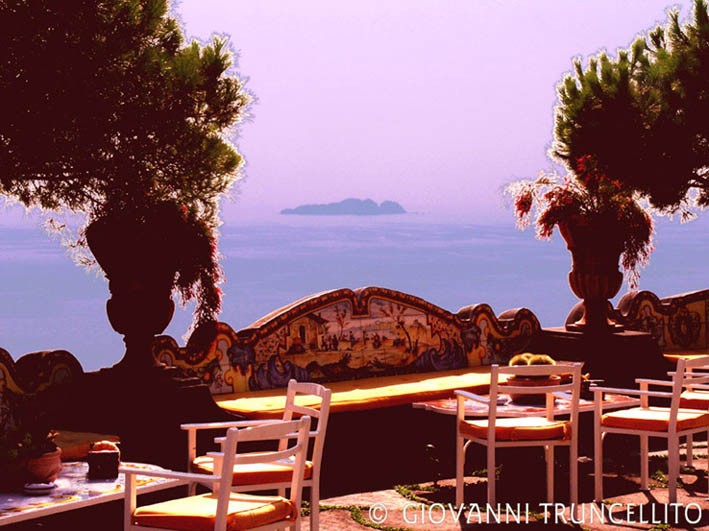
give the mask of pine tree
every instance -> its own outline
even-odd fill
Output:
[[[706,0],[695,0],[693,21],[684,26],[680,25],[677,11],[671,12],[666,28],[658,27],[647,35],[637,38],[628,50],[621,50],[614,60],[604,53],[590,59],[585,70],[578,59],[574,61],[574,73],[566,75],[558,88],[559,102],[555,114],[555,139],[551,153],[574,171],[578,160],[585,155],[593,155],[608,175],[646,196],[655,207],[669,212],[686,211],[693,204],[691,191],[696,191],[698,206],[709,206],[709,122],[706,118],[709,114],[709,19]]]
[[[168,204],[183,217],[202,255],[183,265],[175,285],[187,299],[195,296],[203,302],[202,315],[213,317],[219,303],[215,239],[219,199],[239,176],[243,158],[226,138],[230,128],[244,117],[250,99],[238,78],[227,74],[232,60],[225,39],[215,38],[208,46],[185,42],[177,21],[168,15],[167,0],[0,0],[0,192],[30,207],[67,210],[86,214],[89,222],[131,216],[139,220]]]

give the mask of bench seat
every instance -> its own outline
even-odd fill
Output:
[[[325,384],[332,390],[330,413],[365,410],[410,404],[414,402],[444,398],[452,396],[454,390],[460,389],[480,393],[487,392],[490,381],[490,366],[459,369],[446,371],[387,376],[337,382]],[[286,388],[269,390],[217,395],[212,396],[219,406],[231,412],[242,415],[248,419],[273,419],[282,417],[285,398]],[[316,397],[303,396],[300,400],[296,399],[296,403],[306,406],[316,403]]]
[[[677,351],[664,352],[663,356],[671,362],[676,363],[680,359],[685,359],[689,360],[694,359],[705,356],[709,356],[709,349],[692,349]]]

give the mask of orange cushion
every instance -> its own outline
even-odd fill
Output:
[[[275,483],[290,482],[292,474],[292,465],[282,462],[277,462],[246,464],[234,465],[232,485],[252,485],[268,483]],[[199,456],[192,463],[192,472],[211,475],[213,472],[213,459],[208,456]],[[313,465],[311,461],[306,461],[304,475],[304,479],[308,479],[312,477]]]
[[[176,499],[137,508],[133,516],[133,525],[189,531],[210,531],[214,530],[217,495],[212,493]],[[245,530],[284,520],[292,520],[296,514],[296,509],[290,501],[278,496],[255,496],[239,493],[231,493],[228,511],[227,530]]]
[[[695,391],[686,391],[681,394],[679,407],[682,408],[700,410],[709,410],[709,392]]]
[[[571,435],[571,426],[569,421],[550,421],[542,417],[525,417],[521,418],[497,418],[495,424],[495,440],[543,440],[568,439]],[[488,428],[488,420],[469,421],[465,420],[460,423],[460,431],[465,435],[482,439],[487,438]]]
[[[333,382],[325,384],[332,391],[330,413],[365,410],[411,404],[417,402],[450,397],[456,389],[484,393],[488,392],[490,381],[490,365],[436,372],[415,373],[392,376],[380,376],[354,380]],[[220,407],[243,416],[248,419],[282,419],[285,400],[286,388],[215,395],[214,399]],[[313,407],[321,401],[319,397],[299,394],[296,398],[296,404]],[[506,381],[509,375],[500,375],[500,381]]]
[[[62,449],[62,460],[80,460],[86,458],[90,450],[91,444],[99,441],[106,440],[113,442],[120,442],[119,436],[84,432],[60,431],[55,439],[55,444]]]
[[[610,412],[602,416],[601,424],[605,426],[638,430],[657,431],[668,431],[670,408],[655,407],[645,408],[636,407],[628,409]],[[677,419],[677,430],[681,431],[705,426],[709,428],[709,412],[705,412],[688,409],[679,409]]]

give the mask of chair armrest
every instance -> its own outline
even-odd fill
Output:
[[[460,390],[456,390],[453,392],[457,395],[482,403],[489,404],[490,402],[489,398],[484,397],[471,392]]]
[[[551,394],[555,396],[563,399],[570,400],[572,399],[572,394],[563,392],[556,391],[558,392],[552,392]]]
[[[264,419],[260,420],[251,420],[229,421],[205,423],[191,423],[181,424],[181,429],[186,430],[217,429],[226,429],[234,427],[248,427],[262,425],[267,423],[280,422],[280,419]]]
[[[690,387],[694,389],[705,390],[709,390],[709,385],[707,384],[694,384],[690,382],[683,384],[683,387]]]
[[[220,445],[221,445],[226,441],[226,437],[222,436],[218,437],[214,437],[214,443]],[[310,437],[308,438],[313,438],[317,436],[318,431],[310,431],[308,436]],[[289,438],[293,438],[293,439],[297,438],[298,434],[297,432],[294,432],[288,435]]]
[[[667,380],[662,380],[642,378],[639,378],[635,379],[636,384],[637,383],[646,383],[650,385],[667,386],[673,386],[674,382]]]
[[[668,392],[652,391],[648,391],[629,389],[616,388],[600,387],[591,387],[591,391],[595,393],[604,392],[610,394],[630,395],[647,396],[660,397],[671,398],[673,393]]]
[[[177,479],[189,482],[205,482],[203,481],[214,482],[220,480],[220,476],[215,476],[211,475],[180,472],[169,470],[148,470],[140,468],[133,468],[129,466],[119,466],[119,472],[129,475],[138,475],[154,477],[160,477],[170,479]]]

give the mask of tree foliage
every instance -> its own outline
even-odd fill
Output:
[[[610,178],[615,179],[646,196],[655,207],[668,212],[685,211],[694,203],[703,207],[709,205],[709,71],[709,19],[706,0],[695,0],[693,20],[682,27],[677,11],[670,12],[667,27],[658,27],[647,35],[638,37],[627,50],[620,50],[616,58],[610,58],[605,52],[589,59],[587,68],[583,69],[580,59],[574,60],[574,72],[565,76],[558,88],[559,101],[555,115],[555,139],[551,154],[560,159],[573,171],[575,162],[585,155],[592,155]]]
[[[158,205],[172,204],[182,212],[185,220],[209,242],[201,247],[208,249],[215,239],[219,198],[239,176],[243,159],[224,133],[243,118],[250,99],[238,78],[226,74],[232,60],[225,39],[216,38],[208,45],[186,44],[176,20],[168,15],[168,0],[0,0],[0,192],[28,206],[87,213],[89,220],[126,216],[142,219]],[[211,263],[199,262],[198,268],[211,268],[207,275],[216,276],[215,247]],[[201,292],[194,282],[180,290],[188,297]]]

